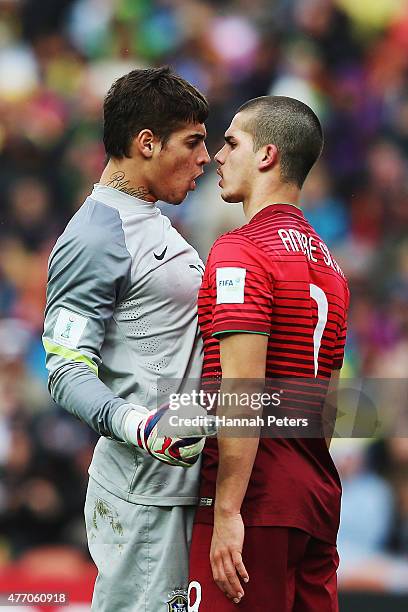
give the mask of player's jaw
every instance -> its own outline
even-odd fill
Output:
[[[171,204],[177,205],[182,203],[190,191],[194,191],[197,186],[197,180],[204,172],[202,168],[200,171],[193,174],[190,173],[186,175],[177,176],[177,173],[174,173],[168,177],[166,184],[164,186],[163,193],[159,199],[160,199]]]
[[[221,189],[221,198],[226,202],[231,203],[235,203],[242,202],[244,198],[242,191],[239,187],[239,183],[237,179],[234,180],[233,176],[231,176],[227,170],[220,166],[217,170],[217,174],[221,177],[218,184]]]

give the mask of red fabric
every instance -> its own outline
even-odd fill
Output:
[[[221,379],[219,347],[219,333],[231,331],[243,331],[269,334],[266,370],[269,394],[281,388],[281,381],[274,384],[277,378],[285,379],[285,397],[278,416],[303,417],[315,424],[315,430],[320,432],[322,407],[328,381],[333,369],[339,369],[343,361],[349,293],[345,277],[326,246],[307,221],[300,210],[290,205],[272,205],[262,210],[246,225],[217,239],[210,253],[199,295],[198,315],[204,343],[203,388]],[[242,510],[243,519],[247,526],[284,526],[302,529],[317,538],[335,544],[339,520],[341,487],[338,475],[322,436],[284,438],[285,430],[280,437],[262,437]],[[217,304],[216,270],[223,267],[246,268],[244,303]],[[209,439],[204,450],[200,496],[214,501],[218,458],[217,441]],[[198,509],[196,522],[212,522],[213,501]],[[327,316],[312,294],[311,284],[327,304]],[[320,346],[315,337],[319,313],[324,325]],[[315,364],[316,355],[314,341],[319,348]],[[315,365],[319,368],[315,377]]]
[[[92,599],[92,594],[97,572],[93,563],[85,563],[81,566],[80,574],[72,569],[65,575],[44,575],[44,571],[40,575],[36,575],[32,569],[25,569],[18,563],[14,563],[1,569],[0,574],[0,591],[3,595],[8,594],[5,598],[5,603],[7,603],[7,597],[12,593],[25,593],[66,594],[67,602],[72,604],[77,603],[90,603]],[[48,612],[55,612],[68,609],[65,604],[46,605],[32,603],[30,609]]]
[[[199,582],[201,589],[201,602],[198,608],[199,612],[232,612],[237,609],[244,612],[338,612],[336,571],[338,566],[338,557],[336,547],[313,538],[300,530],[274,527],[264,528],[254,527],[246,529],[243,553],[243,560],[250,578],[249,582],[243,585],[245,594],[238,607],[222,593],[213,580],[209,557],[212,532],[212,526],[197,523],[194,527],[190,558],[190,585],[192,581]],[[197,591],[195,587],[190,586],[190,606],[196,601]]]

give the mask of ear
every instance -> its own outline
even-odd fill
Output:
[[[277,145],[269,144],[260,149],[259,153],[261,155],[258,167],[261,170],[267,170],[272,167],[277,163],[278,159],[278,150],[276,146]]]
[[[157,141],[152,131],[148,129],[144,129],[137,134],[134,138],[132,144],[132,149],[140,154],[147,159],[152,158],[155,145]]]

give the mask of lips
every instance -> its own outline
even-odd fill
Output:
[[[200,172],[199,174],[194,177],[193,178],[190,183],[190,186],[191,184],[190,190],[195,190],[196,186],[196,180],[201,176],[205,173],[204,172]]]

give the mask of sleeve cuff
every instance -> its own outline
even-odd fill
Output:
[[[231,333],[242,333],[253,334],[264,335],[269,336],[270,334],[269,333],[264,331],[247,330],[229,329],[225,329],[227,330],[217,331],[212,333],[212,337],[220,336],[224,334]]]
[[[140,422],[149,412],[145,407],[128,403],[120,406],[116,411],[112,419],[111,426],[113,435],[117,440],[134,445],[136,442],[136,433],[137,427]]]
[[[229,324],[221,323],[217,324],[217,323],[214,324],[212,334],[214,336],[225,333],[255,333],[269,336],[271,328],[269,323],[253,322],[247,321],[243,323],[230,321]]]

